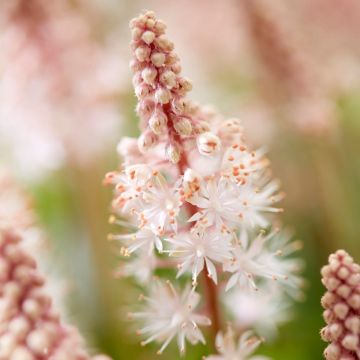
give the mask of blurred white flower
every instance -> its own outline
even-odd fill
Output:
[[[114,66],[115,53],[96,42],[91,32],[90,25],[80,10],[73,7],[67,2],[50,2],[42,0],[16,0],[10,6],[2,5],[1,24],[3,31],[0,41],[2,49],[0,57],[1,70],[0,95],[0,138],[2,158],[12,165],[18,174],[33,178],[40,178],[48,172],[57,169],[66,162],[75,163],[83,165],[88,164],[105,151],[114,138],[118,127],[118,113],[116,109],[116,96],[114,82],[120,90],[119,69],[121,62]]]
[[[273,339],[278,333],[278,326],[290,319],[289,308],[290,304],[286,299],[281,287],[271,283],[269,286],[259,290],[249,289],[241,289],[237,288],[225,294],[224,303],[234,320],[234,324],[241,329],[253,329],[262,336],[267,339]]]
[[[199,342],[206,343],[203,335],[198,326],[210,326],[210,320],[206,317],[194,312],[200,300],[200,295],[188,286],[180,295],[169,281],[165,284],[157,280],[154,283],[149,297],[144,297],[147,308],[142,312],[131,313],[129,316],[140,319],[146,324],[138,332],[141,334],[150,336],[141,343],[144,345],[153,341],[163,342],[159,352],[161,354],[175,336],[177,338],[178,346],[181,353],[185,352],[185,339],[194,344]]]
[[[261,343],[261,339],[253,335],[251,331],[244,332],[240,337],[237,344],[235,341],[235,337],[232,328],[229,326],[226,333],[219,332],[217,335],[215,344],[218,351],[220,355],[211,355],[205,358],[207,360],[269,360],[269,358],[262,356],[251,356],[256,349]]]

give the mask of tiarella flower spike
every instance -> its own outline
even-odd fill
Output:
[[[355,360],[360,358],[360,266],[353,261],[352,257],[343,250],[339,250],[329,257],[329,264],[323,267],[321,271],[322,277],[322,281],[327,290],[321,301],[322,305],[325,310],[323,314],[324,319],[327,324],[321,331],[321,335],[324,340],[330,343],[324,351],[324,355],[327,360]]]
[[[206,341],[197,325],[211,325],[213,338],[221,330],[220,297],[224,289],[236,288],[246,292],[266,288],[272,282],[276,301],[287,292],[294,295],[302,282],[296,274],[299,268],[297,260],[284,258],[297,248],[269,232],[261,230],[273,228],[275,218],[283,211],[277,205],[283,197],[277,181],[272,179],[268,161],[262,149],[254,151],[247,146],[240,121],[234,118],[226,119],[210,108],[199,106],[184,98],[191,84],[181,76],[178,57],[173,52],[175,46],[165,37],[165,25],[150,11],[131,21],[133,59],[130,65],[134,72],[134,83],[141,133],[138,139],[124,138],[117,147],[123,162],[119,170],[106,174],[105,183],[114,185],[111,223],[130,229],[125,233],[110,235],[109,239],[120,242],[119,249],[127,262],[119,267],[117,274],[132,276],[143,285],[149,282],[154,270],[173,268],[181,279],[188,282],[180,296],[170,283],[159,282],[146,298],[144,311],[133,315],[146,323],[139,333],[147,336],[144,343],[154,341],[161,342],[161,353],[171,340],[177,338],[181,353],[185,350],[185,338],[193,343]],[[199,303],[199,313],[194,314],[193,309]]]
[[[0,316],[1,320],[0,339],[0,360],[40,360],[44,359],[55,360],[110,360],[107,356],[102,356],[91,358],[86,351],[82,343],[82,339],[75,328],[62,324],[60,316],[54,308],[51,297],[46,292],[44,286],[45,278],[39,274],[35,260],[28,254],[23,246],[23,239],[8,230],[0,230],[0,267],[1,271],[0,286]]]

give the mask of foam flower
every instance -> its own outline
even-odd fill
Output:
[[[143,312],[139,312],[131,313],[130,316],[142,320],[146,325],[137,332],[140,334],[150,336],[141,344],[145,345],[152,341],[158,341],[163,343],[158,353],[162,353],[174,337],[176,337],[181,354],[185,351],[185,340],[190,341],[193,345],[199,342],[206,343],[203,335],[198,326],[210,326],[210,321],[207,317],[194,312],[200,300],[199,294],[189,287],[185,288],[180,295],[170,282],[165,283],[156,281],[149,297],[144,297],[147,306]]]
[[[346,359],[358,359],[360,355],[360,266],[354,262],[353,258],[343,250],[339,250],[329,257],[329,264],[323,267],[321,271],[322,281],[327,290],[321,301],[322,305],[325,310],[323,314],[325,320],[327,324],[321,331],[321,335],[324,341],[330,342],[324,352],[325,358],[329,360]]]
[[[262,227],[270,228],[282,209],[277,206],[283,196],[279,188],[279,181],[272,179],[264,149],[251,150],[246,143],[241,122],[235,118],[227,119],[206,107],[198,105],[186,97],[191,83],[181,75],[181,66],[173,44],[166,36],[164,23],[156,18],[152,11],[147,11],[130,22],[132,34],[131,48],[133,53],[131,68],[134,72],[133,83],[138,103],[136,109],[140,122],[140,135],[138,139],[124,138],[119,144],[117,149],[123,162],[118,171],[108,173],[105,177],[105,183],[114,186],[112,222],[123,227],[121,234],[111,235],[124,246],[121,253],[126,256],[126,265],[120,267],[119,274],[132,276],[145,287],[149,277],[155,270],[177,269],[177,278],[187,283],[183,294],[179,296],[170,284],[157,283],[146,298],[147,310],[133,315],[146,321],[140,332],[148,336],[144,344],[154,341],[162,342],[161,353],[173,338],[177,338],[180,351],[184,351],[186,338],[192,343],[205,341],[197,325],[208,325],[211,318],[213,336],[220,330],[222,322],[220,303],[221,289],[239,284],[255,287],[255,281],[260,284],[278,279],[279,287],[289,288],[295,293],[301,282],[296,273],[298,261],[286,258],[291,252],[288,246],[280,241],[279,247],[284,250],[284,256],[280,256],[279,248],[273,250],[271,236],[253,237]],[[204,299],[204,315],[194,314],[194,309],[202,295]]]
[[[171,256],[175,256],[180,259],[179,266],[178,277],[191,269],[193,282],[195,283],[198,276],[206,266],[208,276],[217,284],[217,273],[216,268],[213,262],[217,262],[221,263],[230,258],[231,256],[230,249],[231,251],[231,236],[221,235],[211,229],[208,229],[193,227],[190,232],[180,233],[175,236],[176,237],[165,239],[172,245],[172,249],[169,251]]]
[[[240,337],[236,345],[234,333],[230,325],[225,334],[219,332],[216,338],[216,348],[220,355],[212,355],[205,358],[207,360],[265,360],[269,358],[260,356],[252,356],[253,353],[260,344],[262,340],[252,335],[251,331],[244,332]]]

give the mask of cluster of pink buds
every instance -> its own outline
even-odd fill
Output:
[[[271,292],[277,298],[299,295],[302,280],[297,274],[302,265],[289,254],[298,249],[298,242],[293,242],[274,226],[274,222],[283,210],[276,205],[283,198],[278,181],[272,179],[268,161],[263,150],[250,150],[245,141],[239,119],[226,119],[210,109],[198,106],[184,97],[191,88],[190,82],[180,75],[181,68],[172,43],[166,37],[164,23],[156,18],[153,12],[148,11],[131,21],[133,59],[131,64],[134,74],[135,93],[138,99],[137,112],[140,118],[141,135],[138,139],[126,138],[119,143],[118,151],[124,160],[119,170],[106,174],[105,183],[114,185],[113,214],[111,222],[128,228],[128,232],[108,236],[111,240],[119,240],[121,253],[127,261],[119,267],[120,274],[134,277],[144,285],[144,310],[130,314],[131,318],[139,319],[145,324],[138,332],[146,337],[143,344],[155,341],[162,343],[159,352],[163,351],[172,339],[176,338],[181,352],[185,352],[185,339],[192,344],[206,341],[198,326],[212,326],[213,337],[222,330],[223,322],[221,301],[226,292],[239,291],[261,297]],[[241,359],[247,359],[259,342],[248,343],[249,334],[239,334],[255,325],[252,321],[242,322],[234,315],[234,333],[241,335],[239,350],[221,349],[216,359],[228,359],[227,354],[238,353]],[[184,289],[168,280],[150,281],[156,269],[169,268],[177,271],[176,278],[182,277],[189,280]],[[219,335],[218,343],[231,343]]]
[[[39,274],[35,261],[26,251],[22,245],[22,239],[8,230],[1,230],[0,237],[0,360],[7,360],[99,360],[111,360],[105,356],[90,357],[84,349],[82,344],[82,340],[76,329],[62,324],[59,315],[53,307],[51,298],[44,289],[44,277]]]
[[[327,290],[321,301],[322,305],[325,309],[324,314],[324,318],[327,324],[321,331],[321,335],[324,341],[331,342],[324,351],[324,355],[327,360],[355,360],[360,358],[360,266],[354,262],[352,257],[347,254],[344,250],[339,250],[329,257],[329,264],[323,267],[321,272],[322,276],[322,281]]]
[[[198,109],[192,102],[186,99],[186,93],[192,89],[191,82],[180,75],[181,69],[178,57],[173,51],[174,45],[165,35],[166,26],[162,21],[155,19],[154,14],[148,11],[143,17],[135,19],[131,22],[132,38],[132,46],[134,57],[131,63],[131,68],[134,73],[133,83],[138,101],[137,112],[141,120],[140,126],[143,131],[138,142],[140,150],[144,152],[166,138],[166,151],[168,159],[175,163],[180,160],[181,138],[192,138],[198,134],[206,131],[208,127]]]
[[[36,226],[36,217],[29,197],[6,171],[0,170],[0,177],[0,329],[0,360],[111,360],[105,356],[90,357],[82,343],[82,339],[75,328],[62,323],[60,313],[61,305],[59,300],[53,296],[52,290],[60,291],[58,284],[52,279],[45,280],[40,269],[49,270],[46,260],[49,256],[46,250],[44,233]]]

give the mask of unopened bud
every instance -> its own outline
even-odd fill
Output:
[[[211,156],[215,154],[215,153],[219,151],[221,144],[220,139],[214,134],[210,132],[206,132],[198,136],[197,141],[198,151],[199,149],[200,154],[205,155]]]
[[[166,29],[166,25],[163,21],[159,20],[157,20],[155,26],[155,31],[160,35],[164,33]]]
[[[169,90],[165,88],[158,88],[155,93],[155,98],[157,102],[161,104],[165,104],[169,103],[171,96],[171,94]]]
[[[129,64],[129,67],[132,72],[135,73],[141,70],[141,64],[136,59],[132,59]]]
[[[154,40],[154,41],[157,47],[158,47],[163,51],[171,51],[174,49],[174,45],[165,35],[161,35]]]
[[[174,122],[174,127],[177,133],[184,136],[188,136],[191,135],[192,131],[192,126],[190,120],[184,117],[179,117],[181,118],[177,118]]]
[[[139,150],[143,153],[145,153],[147,151],[156,144],[157,144],[158,140],[157,136],[151,131],[145,131],[145,132],[141,134],[138,140],[138,144]]]
[[[184,113],[186,104],[186,99],[182,98],[177,98],[179,99],[174,99],[172,102],[172,109],[176,114],[180,114]]]
[[[141,38],[142,32],[140,28],[136,27],[131,30],[132,39],[134,40],[138,40]]]
[[[167,122],[167,117],[164,113],[163,111],[157,109],[150,118],[149,121],[149,126],[153,132],[157,135],[159,135],[165,130]]]
[[[142,78],[146,84],[153,85],[155,81],[155,79],[157,75],[157,70],[154,68],[148,67],[144,69],[141,74]]]
[[[210,131],[210,127],[208,123],[205,121],[200,121],[194,124],[193,125],[193,133],[198,135],[203,133],[208,132]]]
[[[135,94],[139,99],[143,99],[148,96],[151,92],[151,90],[152,90],[150,86],[146,84],[141,84],[136,86],[135,87]]]
[[[169,160],[173,163],[175,164],[179,162],[180,158],[180,150],[178,145],[174,143],[169,143],[166,147],[166,155]]]
[[[151,55],[151,60],[154,66],[159,67],[160,67],[164,64],[165,60],[165,54],[160,52],[156,52]]]
[[[167,70],[161,74],[160,79],[161,83],[167,87],[169,89],[173,88],[176,84],[176,76],[174,72],[170,70]]]
[[[189,79],[185,78],[181,78],[180,80],[179,78],[179,84],[181,91],[186,93],[187,92],[191,91],[193,86],[192,87],[192,83]]]
[[[135,57],[136,57],[138,61],[142,62],[148,59],[150,55],[151,51],[151,50],[149,47],[145,46],[140,46],[136,48],[135,53]]]
[[[155,33],[151,31],[145,31],[142,35],[141,39],[148,45],[149,45],[154,41],[155,37]]]

